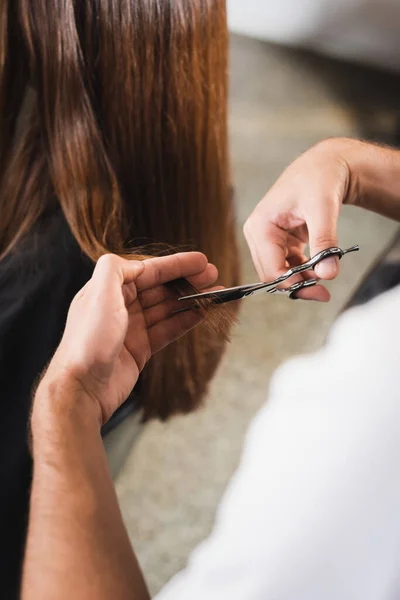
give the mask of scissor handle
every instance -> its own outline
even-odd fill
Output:
[[[321,251],[304,263],[298,266],[291,268],[273,282],[275,284],[279,284],[287,279],[292,276],[315,268],[316,265],[326,258],[336,256],[340,259],[347,253],[354,252],[359,250],[359,245],[355,245],[345,250],[338,247],[332,247]]]
[[[291,285],[289,288],[275,288],[268,290],[267,289],[268,293],[287,293],[289,298],[294,300],[298,299],[297,294],[299,291],[306,288],[315,286],[319,281],[316,279],[310,279],[308,280],[303,280]]]

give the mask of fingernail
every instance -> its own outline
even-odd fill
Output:
[[[317,264],[314,270],[317,276],[322,279],[329,279],[335,277],[338,271],[338,259],[335,257],[329,257]]]

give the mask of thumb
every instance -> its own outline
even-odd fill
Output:
[[[337,234],[337,214],[326,214],[318,215],[308,221],[309,236],[310,256],[312,257],[321,251],[331,247],[337,247],[338,243]],[[327,280],[333,279],[339,274],[339,261],[338,257],[329,257],[317,264],[314,270],[317,277]]]

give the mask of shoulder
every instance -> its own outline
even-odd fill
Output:
[[[272,382],[271,391],[276,389],[276,385],[282,385],[290,380],[289,373],[295,373],[299,376],[307,376],[313,373],[313,380],[316,384],[321,379],[320,375],[332,371],[331,383],[335,384],[339,381],[345,380],[349,382],[362,372],[364,378],[370,378],[384,369],[386,375],[397,377],[397,369],[399,365],[400,327],[400,285],[388,292],[363,305],[349,310],[339,317],[331,329],[326,344],[318,351],[312,354],[302,356],[289,361],[278,370]]]
[[[65,279],[69,277],[70,273],[79,270],[90,273],[93,267],[80,249],[69,228],[61,210],[37,224],[21,243],[0,262],[0,293],[8,287],[17,283],[24,289],[29,289],[33,291],[51,279],[55,274]]]
[[[44,222],[37,225],[17,248],[3,259],[0,263],[0,332],[10,328],[13,322],[29,309],[38,303],[50,304],[55,308],[59,303],[64,304],[64,298],[70,302],[75,294],[86,282],[90,278],[93,268],[89,260],[83,255],[62,214],[58,212]]]
[[[213,533],[193,554],[187,569],[175,578],[157,598],[165,600],[180,597],[193,598],[297,598],[300,585],[308,598],[353,598],[355,588],[363,598],[372,589],[385,590],[389,581],[398,580],[398,565],[393,562],[392,547],[398,547],[398,509],[400,482],[397,476],[400,466],[400,400],[398,392],[398,344],[400,287],[359,308],[353,309],[338,319],[325,346],[316,353],[296,358],[283,365],[273,378],[268,399],[249,429],[238,469],[230,483],[218,511]],[[377,568],[365,570],[366,561]]]
[[[355,431],[369,428],[369,433],[374,434],[377,427],[384,426],[384,421],[397,420],[400,434],[400,394],[399,389],[400,367],[400,286],[362,306],[351,309],[342,315],[333,326],[325,345],[317,352],[296,357],[283,364],[275,373],[270,384],[269,399],[254,420],[247,438],[247,442],[263,440],[266,425],[273,430],[273,422],[292,429],[293,435],[301,430],[317,436],[321,430],[342,432],[349,426]],[[351,445],[351,435],[348,440]]]

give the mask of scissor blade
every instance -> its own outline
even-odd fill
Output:
[[[218,298],[223,298],[232,296],[234,299],[239,299],[247,295],[247,292],[272,285],[274,283],[257,283],[255,284],[250,284],[231,287],[220,290],[203,292],[181,297],[178,299],[179,301],[188,300],[202,300],[209,299],[218,300]],[[235,295],[238,297],[234,297]]]

